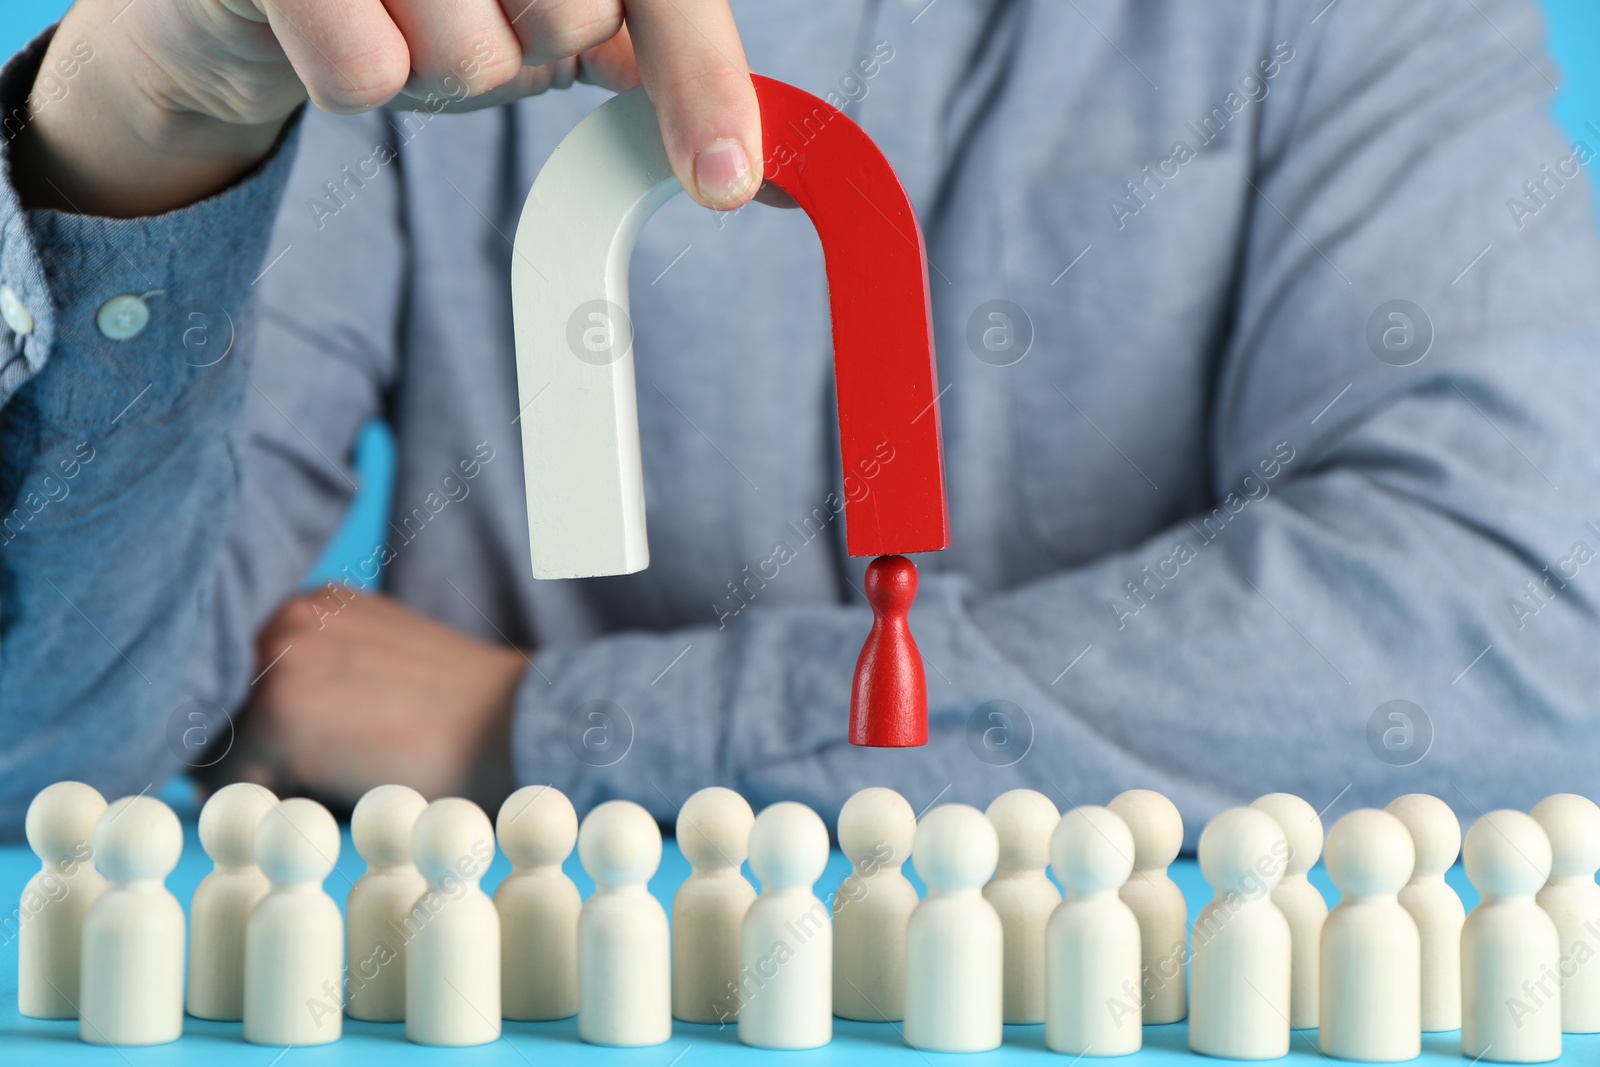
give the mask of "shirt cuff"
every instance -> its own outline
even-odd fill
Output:
[[[147,399],[170,405],[184,394],[187,381],[230,351],[263,256],[295,152],[302,109],[291,118],[273,151],[251,172],[225,190],[189,206],[151,217],[116,219],[22,207],[12,176],[10,143],[51,100],[29,95],[55,27],[50,27],[0,67],[0,287],[0,407],[31,381],[30,403],[57,425],[105,424],[127,406],[133,394],[149,386]],[[58,366],[48,375],[40,375],[53,355]]]

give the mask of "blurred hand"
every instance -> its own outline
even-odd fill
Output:
[[[22,136],[23,190],[30,203],[117,215],[147,214],[192,202],[231,183],[270,150],[287,116],[306,97],[328,112],[353,113],[386,106],[460,112],[586,81],[621,91],[643,82],[657,108],[668,155],[684,188],[705,207],[736,208],[754,194],[762,176],[759,110],[728,0],[625,0],[575,0],[78,0],[64,18],[40,70],[50,72],[58,59],[90,53],[65,96],[35,115]]]
[[[254,685],[235,748],[219,769],[223,778],[252,780],[285,792],[305,792],[350,806],[372,787],[389,782],[409,785],[430,798],[455,794],[479,801],[492,813],[510,789],[509,724],[515,693],[528,661],[520,650],[478,641],[427,618],[390,597],[333,587],[291,599],[269,620],[258,637],[259,665],[265,671]]]

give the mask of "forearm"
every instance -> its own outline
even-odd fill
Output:
[[[178,699],[206,585],[238,494],[239,412],[250,381],[245,312],[292,151],[287,148],[244,183],[183,211],[150,218],[119,220],[23,209],[11,183],[0,183],[0,274],[27,315],[0,331],[0,581],[0,719],[9,740],[0,750],[0,833],[16,833],[28,798],[49,781],[78,776],[113,792],[137,792],[176,766],[163,732]],[[0,76],[0,98],[9,114],[33,77],[24,54]],[[115,296],[132,312],[117,321],[102,311]],[[149,321],[135,333],[130,328],[146,312]]]
[[[1024,784],[1044,791],[1060,804],[1099,802],[1133,784],[1186,793],[1179,801],[1212,803],[1213,792],[1194,792],[1198,783],[1100,735],[1093,720],[1098,713],[1145,715],[1116,696],[1091,712],[1078,696],[1082,678],[1102,666],[1109,619],[1103,598],[1115,589],[1113,562],[1108,561],[987,601],[974,601],[960,576],[925,574],[911,621],[927,671],[931,738],[926,748],[907,751],[857,748],[845,741],[853,670],[872,617],[866,606],[750,608],[724,629],[709,627],[666,634],[628,634],[541,653],[523,681],[512,738],[520,783],[551,782],[583,808],[616,796],[636,800],[669,822],[688,794],[711,783],[739,788],[758,807],[780,799],[800,799],[830,816],[858,788],[883,784],[899,790],[919,809],[936,798],[985,804],[1002,790]],[[1198,672],[1164,678],[1165,703],[1186,702],[1199,684]],[[1124,641],[1156,647],[1157,628],[1127,633]]]
[[[1585,575],[1569,580],[1528,625],[1505,605],[1545,574],[1508,545],[1529,532],[1554,573],[1585,518],[1577,504],[1556,515],[1533,489],[1504,482],[1476,500],[1484,515],[1538,517],[1517,533],[1453,516],[1470,470],[1498,464],[1494,443],[1473,440],[1460,403],[1461,435],[1417,456],[1455,471],[1463,480],[1434,497],[1425,485],[1324,464],[1307,442],[1279,450],[1214,513],[1193,516],[1128,551],[990,597],[971,597],[959,577],[928,574],[911,617],[927,669],[932,732],[928,748],[910,752],[858,749],[845,742],[852,670],[871,617],[864,607],[749,609],[726,628],[614,637],[541,655],[523,683],[514,742],[521,782],[552,782],[584,806],[615,796],[635,799],[668,821],[691,791],[716,782],[740,788],[757,804],[799,798],[830,814],[859,787],[890,784],[919,808],[939,798],[983,805],[1006,788],[1032,786],[1064,806],[1103,802],[1127,787],[1153,787],[1175,798],[1188,819],[1191,848],[1204,817],[1273,789],[1296,791],[1316,804],[1381,804],[1402,791],[1434,792],[1468,812],[1530,800],[1549,782],[1588,775],[1586,755],[1600,734],[1585,706],[1596,684]],[[1378,710],[1397,698],[1417,704],[1410,737],[1382,733],[1397,724]],[[1551,476],[1592,483],[1580,464]],[[1558,359],[1576,367],[1583,356],[1576,346]],[[1429,420],[1427,404],[1396,418]],[[1383,720],[1374,743],[1367,730],[1375,714]]]

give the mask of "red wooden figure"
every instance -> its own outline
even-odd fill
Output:
[[[926,744],[928,735],[926,679],[921,656],[909,627],[908,613],[915,598],[918,580],[916,566],[903,556],[889,555],[876,558],[865,572],[865,593],[874,611],[874,622],[859,657],[854,677],[849,734],[851,744],[880,747],[906,747]]]

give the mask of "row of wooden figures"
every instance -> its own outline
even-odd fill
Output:
[[[26,1016],[79,1019],[84,1041],[135,1045],[178,1039],[183,1016],[242,1021],[246,1040],[275,1045],[323,1044],[341,1036],[341,1017],[403,1022],[412,1041],[457,1047],[495,1040],[502,1021],[577,1017],[580,1038],[600,1045],[643,1046],[668,1040],[673,1021],[737,1023],[740,1040],[764,1048],[812,1048],[830,1041],[833,1017],[899,1022],[907,1044],[932,1051],[983,1051],[1001,1044],[1002,1023],[1044,1023],[1046,1045],[1068,1055],[1123,1055],[1141,1047],[1141,1025],[1189,1020],[1190,1047],[1213,1056],[1258,1060],[1287,1054],[1291,1029],[1316,1027],[1326,1055],[1391,1062],[1417,1056],[1422,1032],[1461,1029],[1464,1055],[1514,1063],[1558,1058],[1562,1032],[1600,1032],[1600,965],[1588,966],[1600,935],[1600,807],[1570,793],[1482,817],[1465,837],[1447,804],[1420,793],[1341,817],[1326,838],[1326,866],[1343,899],[1332,912],[1305,876],[1325,847],[1320,816],[1301,798],[1277,793],[1220,814],[1202,832],[1198,859],[1215,895],[1190,929],[1183,894],[1166,873],[1184,838],[1180,813],[1163,795],[1142,789],[1064,813],[1031,789],[1005,792],[986,811],[946,804],[918,819],[899,794],[866,788],[842,807],[837,838],[853,867],[827,907],[813,893],[830,855],[827,828],[812,809],[786,801],[755,814],[736,792],[706,788],[684,803],[675,832],[693,873],[674,895],[672,923],[646,887],[661,858],[661,831],[643,807],[618,800],[598,806],[579,824],[570,801],[553,787],[524,787],[505,801],[493,832],[483,811],[464,799],[427,800],[401,785],[375,788],[355,807],[351,836],[368,869],[350,891],[345,919],[322,887],[340,851],[339,827],[322,806],[241,783],[216,792],[200,813],[199,839],[215,866],[191,900],[185,1001],[184,913],[162,883],[178,862],[183,838],[176,816],[153,797],[126,798],[108,806],[90,786],[64,781],[41,791],[27,814],[27,838],[43,863],[20,907],[19,1007]],[[1443,876],[1460,852],[1483,901],[1469,917]],[[496,839],[514,867],[490,900],[477,883],[494,857]],[[561,868],[574,847],[597,888],[586,903]],[[909,857],[928,890],[922,900],[901,870]],[[761,894],[739,873],[747,858]]]

